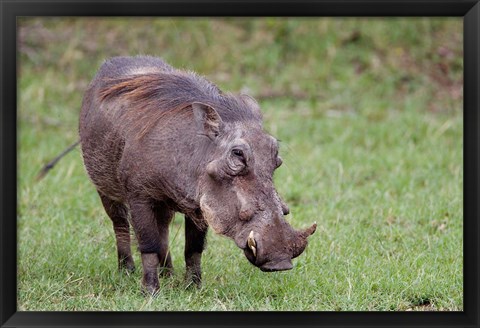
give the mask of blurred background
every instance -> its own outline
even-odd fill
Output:
[[[105,58],[119,55],[150,54],[160,56],[176,67],[190,69],[205,75],[224,89],[235,91],[248,91],[259,100],[285,98],[304,101],[319,112],[330,109],[358,111],[370,106],[371,98],[379,99],[373,110],[406,108],[410,99],[423,100],[424,109],[431,111],[452,111],[462,98],[463,25],[461,19],[412,18],[408,19],[392,18],[388,19],[272,18],[253,19],[245,18],[213,19],[191,18],[186,19],[148,18],[123,19],[83,18],[20,19],[18,48],[22,65],[21,72],[33,70],[39,74],[46,73],[50,67],[63,74],[54,77],[66,88],[58,92],[81,94],[96,70]]]
[[[461,18],[70,18],[41,18],[18,19],[18,48],[19,278],[19,305],[21,310],[420,310],[463,310],[462,220],[463,156],[463,22]],[[285,163],[275,174],[276,188],[291,207],[288,219],[296,229],[316,220],[320,225],[305,254],[298,258],[294,269],[286,273],[267,275],[250,266],[232,242],[209,232],[210,245],[204,256],[204,289],[191,292],[181,288],[183,270],[183,219],[178,215],[172,226],[171,248],[177,272],[173,280],[164,282],[162,298],[146,301],[138,294],[140,273],[129,279],[116,275],[116,255],[113,231],[93,187],[86,175],[78,148],[62,160],[43,181],[34,181],[40,167],[78,139],[77,127],[83,92],[106,57],[139,54],[159,56],[174,67],[192,70],[206,77],[225,91],[247,93],[260,101],[266,129],[281,141],[281,153]]]

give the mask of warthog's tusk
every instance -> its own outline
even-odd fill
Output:
[[[252,230],[249,235],[247,241],[248,246],[252,251],[254,256],[256,257],[256,242],[255,242],[253,230]]]
[[[250,247],[253,253],[254,257],[256,257],[256,250],[255,246],[252,246]]]

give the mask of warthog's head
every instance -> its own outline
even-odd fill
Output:
[[[222,119],[218,112],[212,106],[196,103],[192,106],[199,133],[209,137],[208,145],[205,149],[206,167],[201,174],[199,189],[200,207],[203,215],[209,225],[215,232],[232,238],[243,251],[250,262],[264,271],[275,271],[292,269],[292,260],[303,252],[307,244],[307,237],[315,232],[316,224],[304,230],[296,231],[285,221],[284,216],[289,213],[289,209],[276,192],[273,182],[273,172],[283,163],[278,154],[278,141],[263,130],[261,115],[257,103],[249,96],[240,96],[240,103],[249,114],[243,119],[232,120]]]

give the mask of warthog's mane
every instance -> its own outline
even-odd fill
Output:
[[[243,98],[229,93],[224,93],[214,84],[192,72],[176,70],[172,71],[147,72],[143,74],[135,74],[103,79],[99,92],[100,102],[116,101],[125,102],[129,104],[122,114],[125,118],[139,127],[137,136],[141,137],[146,133],[166,115],[172,115],[186,109],[191,108],[192,103],[199,102],[213,107],[219,114],[223,121],[228,122],[257,120],[261,119],[248,105],[247,101]]]

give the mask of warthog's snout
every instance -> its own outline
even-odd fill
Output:
[[[293,235],[288,238],[282,238],[279,240],[273,236],[262,236],[256,233],[252,230],[248,235],[245,245],[243,249],[245,255],[250,262],[264,272],[285,271],[293,268],[292,259],[300,255],[304,250],[307,244],[307,238],[315,232],[316,228],[316,222],[312,226],[306,229],[298,231],[291,229]]]

